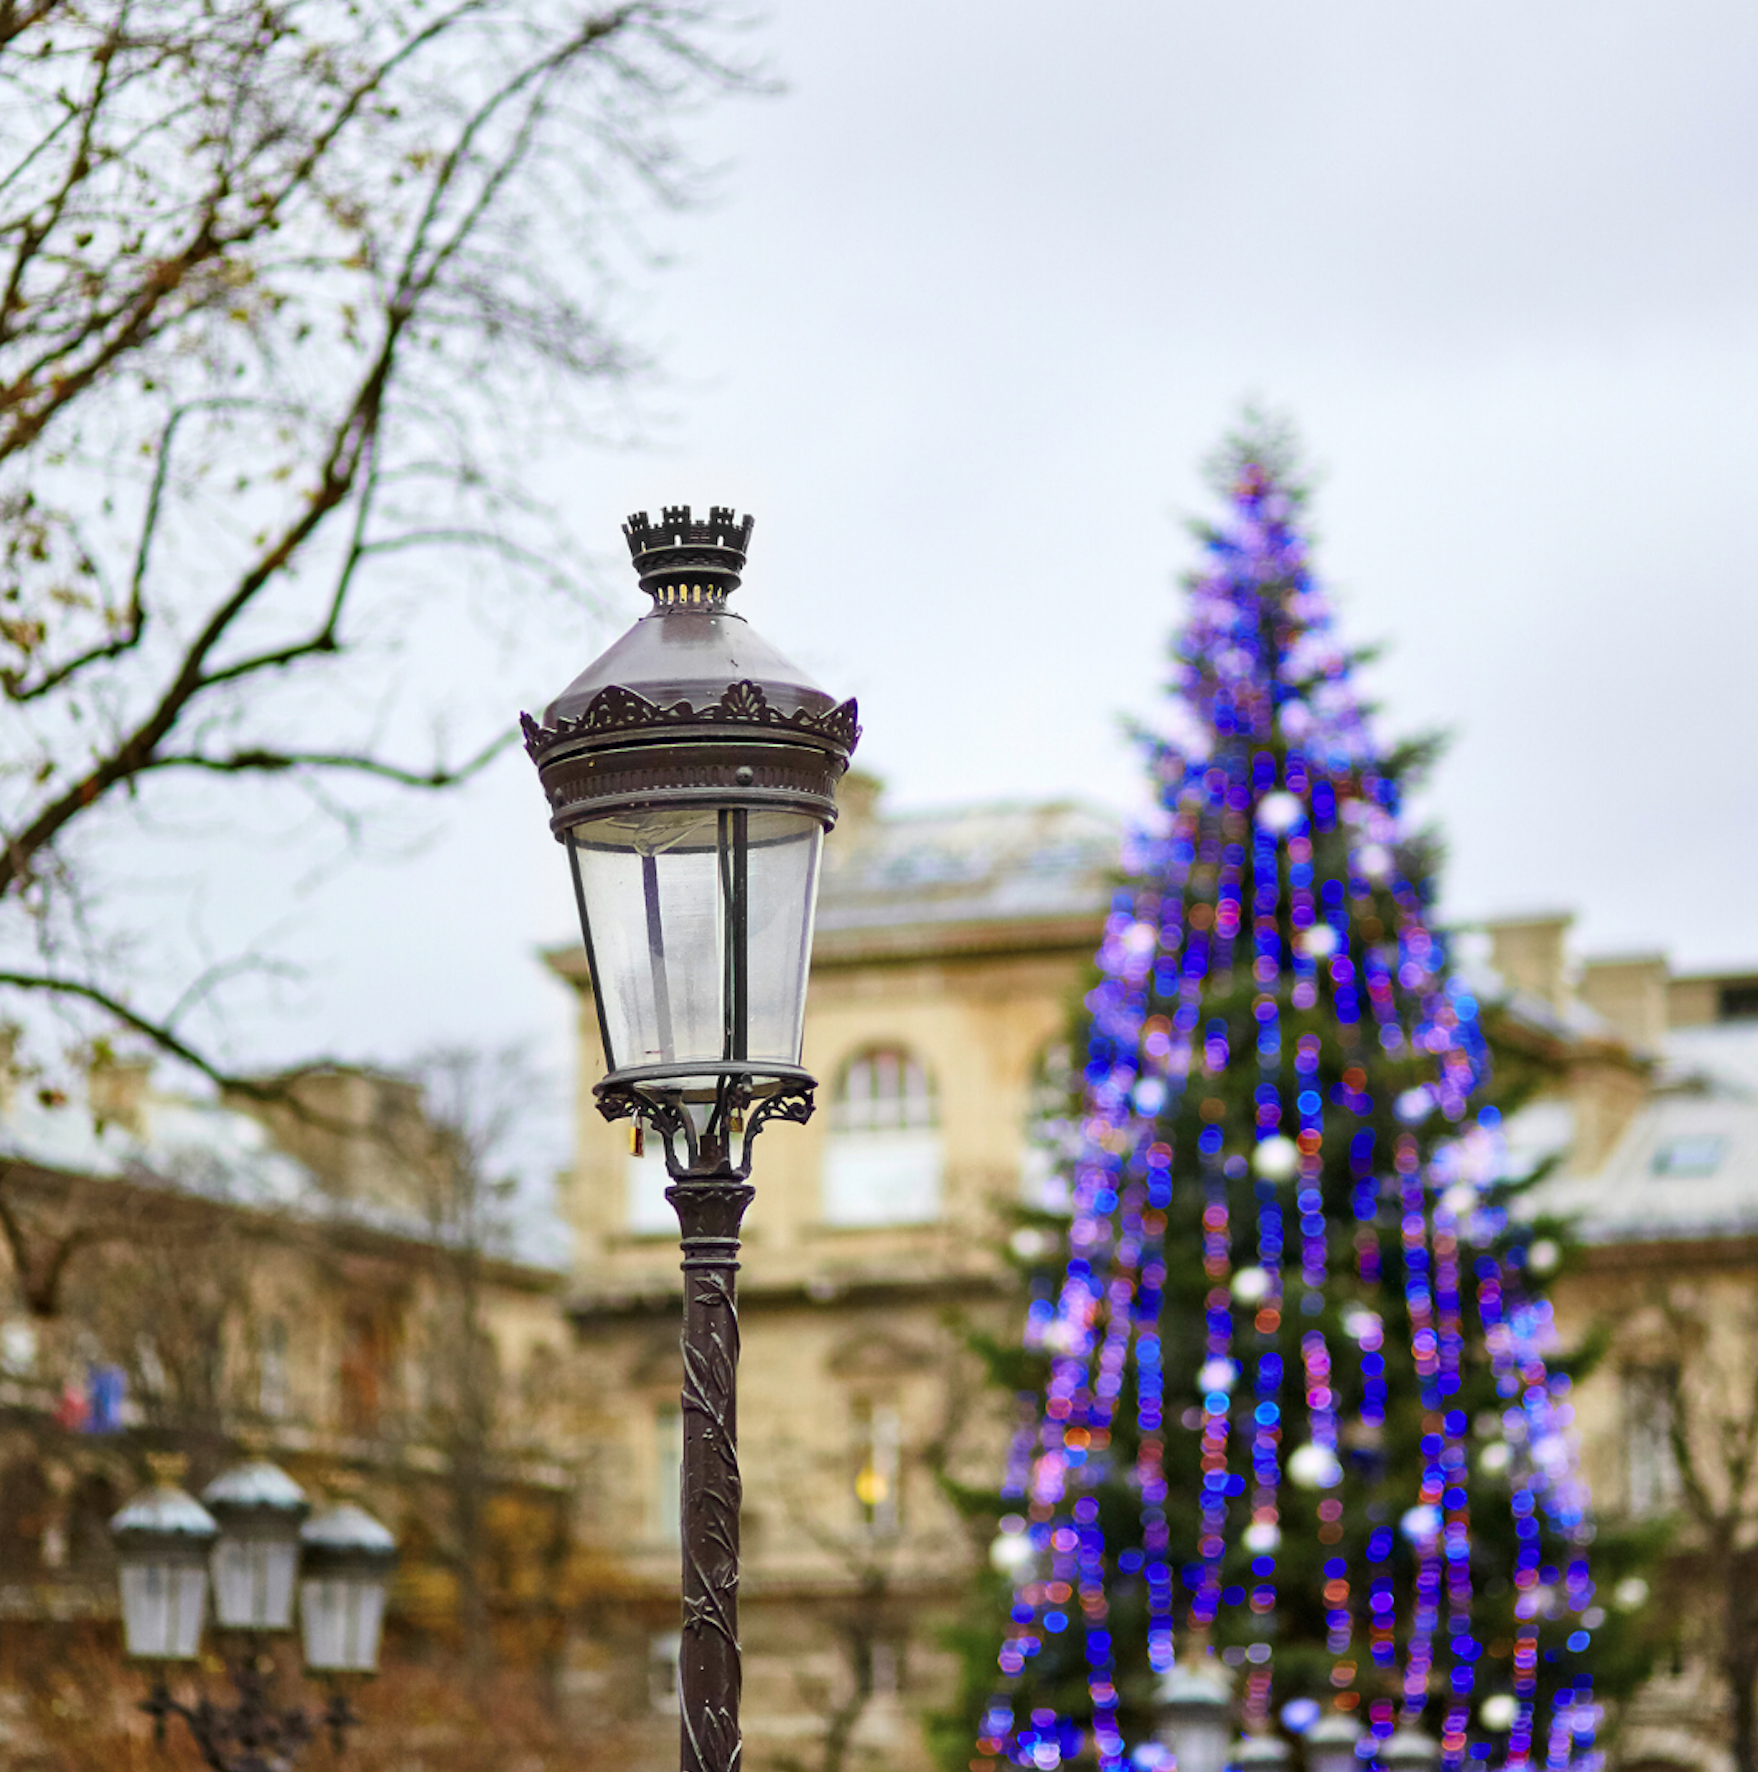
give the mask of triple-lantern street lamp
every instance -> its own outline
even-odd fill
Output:
[[[717,506],[701,521],[685,506],[632,516],[623,529],[650,610],[523,729],[549,805],[551,830],[567,850],[608,1072],[594,1089],[602,1115],[632,1120],[633,1149],[650,1133],[661,1141],[680,1225],[684,1278],[681,1511],[683,1619],[679,1680],[683,1772],[730,1772],[740,1761],[738,1603],[740,1479],[736,1453],[737,1261],[754,1137],[769,1119],[807,1120],[816,1082],[799,1064],[821,845],[836,816],[835,789],[859,735],[855,701],[836,702],[725,606],[744,569],[753,520]]]
[[[144,1706],[162,1743],[168,1717],[181,1717],[212,1772],[281,1772],[323,1728],[339,1754],[346,1730],[358,1723],[343,1681],[376,1671],[388,1581],[397,1556],[392,1533],[358,1506],[345,1501],[315,1514],[302,1488],[274,1464],[258,1458],[229,1469],[207,1486],[199,1501],[177,1485],[182,1459],[154,1459],[157,1482],[112,1518],[127,1654],[152,1667],[153,1689]],[[198,1660],[211,1598],[213,1622],[228,1638],[228,1662],[238,1702],[222,1707],[203,1696],[187,1704],[171,1694],[171,1673]],[[275,1706],[270,1642],[293,1630],[297,1610],[306,1671],[330,1686],[321,1714]]]
[[[1156,1740],[1181,1772],[1285,1772],[1294,1760],[1288,1741],[1270,1730],[1235,1738],[1232,1701],[1224,1674],[1214,1661],[1175,1664],[1160,1679],[1154,1702]],[[1371,1739],[1359,1721],[1344,1711],[1326,1710],[1302,1734],[1306,1772],[1363,1772],[1370,1757],[1386,1772],[1437,1772],[1442,1745],[1411,1722],[1404,1723],[1383,1740]]]

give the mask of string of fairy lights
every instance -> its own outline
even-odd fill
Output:
[[[1144,1585],[1148,1665],[1166,1674],[1185,1639],[1204,1645],[1224,1615],[1267,1620],[1283,1601],[1286,1484],[1313,1495],[1332,1708],[1357,1715],[1376,1757],[1399,1728],[1433,1730],[1441,1772],[1477,1763],[1594,1772],[1596,1709],[1585,1673],[1539,1707],[1540,1621],[1570,1614],[1569,1651],[1591,1644],[1590,1505],[1568,1445],[1568,1382],[1545,1364],[1555,1336],[1548,1308],[1489,1247],[1507,1224],[1496,1190],[1507,1168],[1496,1108],[1471,1104],[1489,1069],[1477,1006],[1404,870],[1397,786],[1384,771],[1286,497],[1268,472],[1248,464],[1192,599],[1179,650],[1181,733],[1152,750],[1164,820],[1133,838],[1100,948],[1080,1111],[1063,1153],[1070,1226],[1061,1290],[1032,1299],[1025,1343],[1049,1356],[1044,1397],[1027,1401],[1005,1466],[1003,1536],[1020,1577],[973,1765],[1052,1767],[1085,1753],[1105,1772],[1167,1763],[1121,1734],[1110,1582],[1124,1575]],[[1373,1461],[1391,1406],[1388,1318],[1402,1315],[1421,1408],[1419,1483],[1400,1511],[1351,1533],[1340,1496],[1347,1459]],[[1512,1692],[1480,1696],[1481,1641],[1472,1566],[1472,1445],[1512,1511],[1515,1554]],[[1203,1295],[1199,1370],[1166,1371],[1167,1225],[1175,1187],[1199,1189]],[[1430,1076],[1399,1096],[1390,1148],[1369,1124],[1368,1070],[1348,1064],[1326,1101],[1313,1011],[1393,1059],[1422,1058]],[[1110,1471],[1120,1400],[1132,1390],[1139,1533],[1113,1555],[1095,1492]],[[1247,1736],[1273,1731],[1282,1698],[1268,1632],[1228,1650],[1237,1719]],[[1076,1632],[1086,1664],[1087,1719],[1017,1705],[1033,1661]],[[1195,1539],[1172,1541],[1166,1439],[1179,1426],[1198,1436]],[[1326,1147],[1347,1150],[1353,1262],[1343,1269],[1321,1189]],[[1460,1392],[1473,1337],[1487,1359],[1504,1412],[1490,1427],[1468,1420]],[[1176,1183],[1168,1125],[1199,1081],[1197,1149]],[[1213,984],[1245,966],[1253,987],[1248,1021],[1214,1012]],[[1226,1077],[1251,1078],[1248,1157],[1218,1096]],[[1390,938],[1364,941],[1355,914],[1375,894],[1393,908]],[[1347,866],[1319,878],[1315,840],[1346,836]],[[1539,1518],[1571,1552],[1560,1569],[1544,1562]],[[1337,1345],[1322,1322],[1333,1293],[1346,1294]]]

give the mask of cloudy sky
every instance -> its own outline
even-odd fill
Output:
[[[1119,717],[1151,712],[1190,547],[1182,522],[1209,507],[1197,465],[1248,396],[1294,415],[1319,473],[1320,558],[1352,639],[1387,643],[1371,679],[1389,731],[1444,726],[1456,742],[1421,807],[1449,836],[1448,911],[1461,918],[1560,906],[1575,911],[1580,950],[1663,948],[1680,967],[1758,960],[1752,738],[1758,723],[1758,573],[1752,540],[1758,435],[1758,10],[1740,0],[1485,0],[1449,7],[1385,0],[1102,0],[1076,9],[1035,0],[780,0],[746,40],[787,84],[780,96],[729,100],[690,124],[700,153],[723,164],[714,206],[655,224],[671,262],[641,279],[636,324],[661,359],[642,448],[557,463],[575,524],[613,559],[622,514],[666,502],[736,502],[759,519],[743,611],[833,689],[862,699],[863,754],[897,808],[1073,795],[1128,809],[1138,792]],[[369,867],[313,901],[299,944],[315,971],[304,1009],[278,1032],[285,1045],[393,1055],[438,1038],[560,1037],[564,1005],[531,956],[570,931],[563,872],[523,756],[509,757],[448,812],[449,826],[410,867]],[[524,660],[534,704],[557,690],[611,635],[582,623]]]

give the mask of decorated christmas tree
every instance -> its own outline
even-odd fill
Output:
[[[1051,1124],[1059,1188],[1013,1241],[1032,1294],[1023,1344],[986,1350],[1021,1409],[1001,1498],[966,1498],[996,1514],[995,1574],[967,1631],[964,1706],[940,1721],[947,1767],[1257,1768],[1594,1767],[1605,1701],[1630,1689],[1645,1669],[1639,1626],[1614,1601],[1634,1598],[1644,1546],[1596,1528],[1570,1440],[1572,1368],[1556,1348],[1544,1277],[1568,1257],[1564,1231],[1519,1206],[1502,1121],[1533,1081],[1431,923],[1436,850],[1404,822],[1402,798],[1433,745],[1383,750],[1308,556],[1303,494],[1285,435],[1261,423],[1223,452],[1224,524],[1201,534],[1206,560],[1190,578],[1166,725],[1143,741],[1161,811],[1131,842],[1083,1010],[1067,1117]]]

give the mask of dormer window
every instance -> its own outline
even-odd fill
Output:
[[[1652,1163],[1652,1172],[1657,1175],[1680,1178],[1701,1178],[1713,1175],[1721,1165],[1728,1141],[1720,1134],[1692,1134],[1672,1138],[1661,1143],[1656,1150]]]

